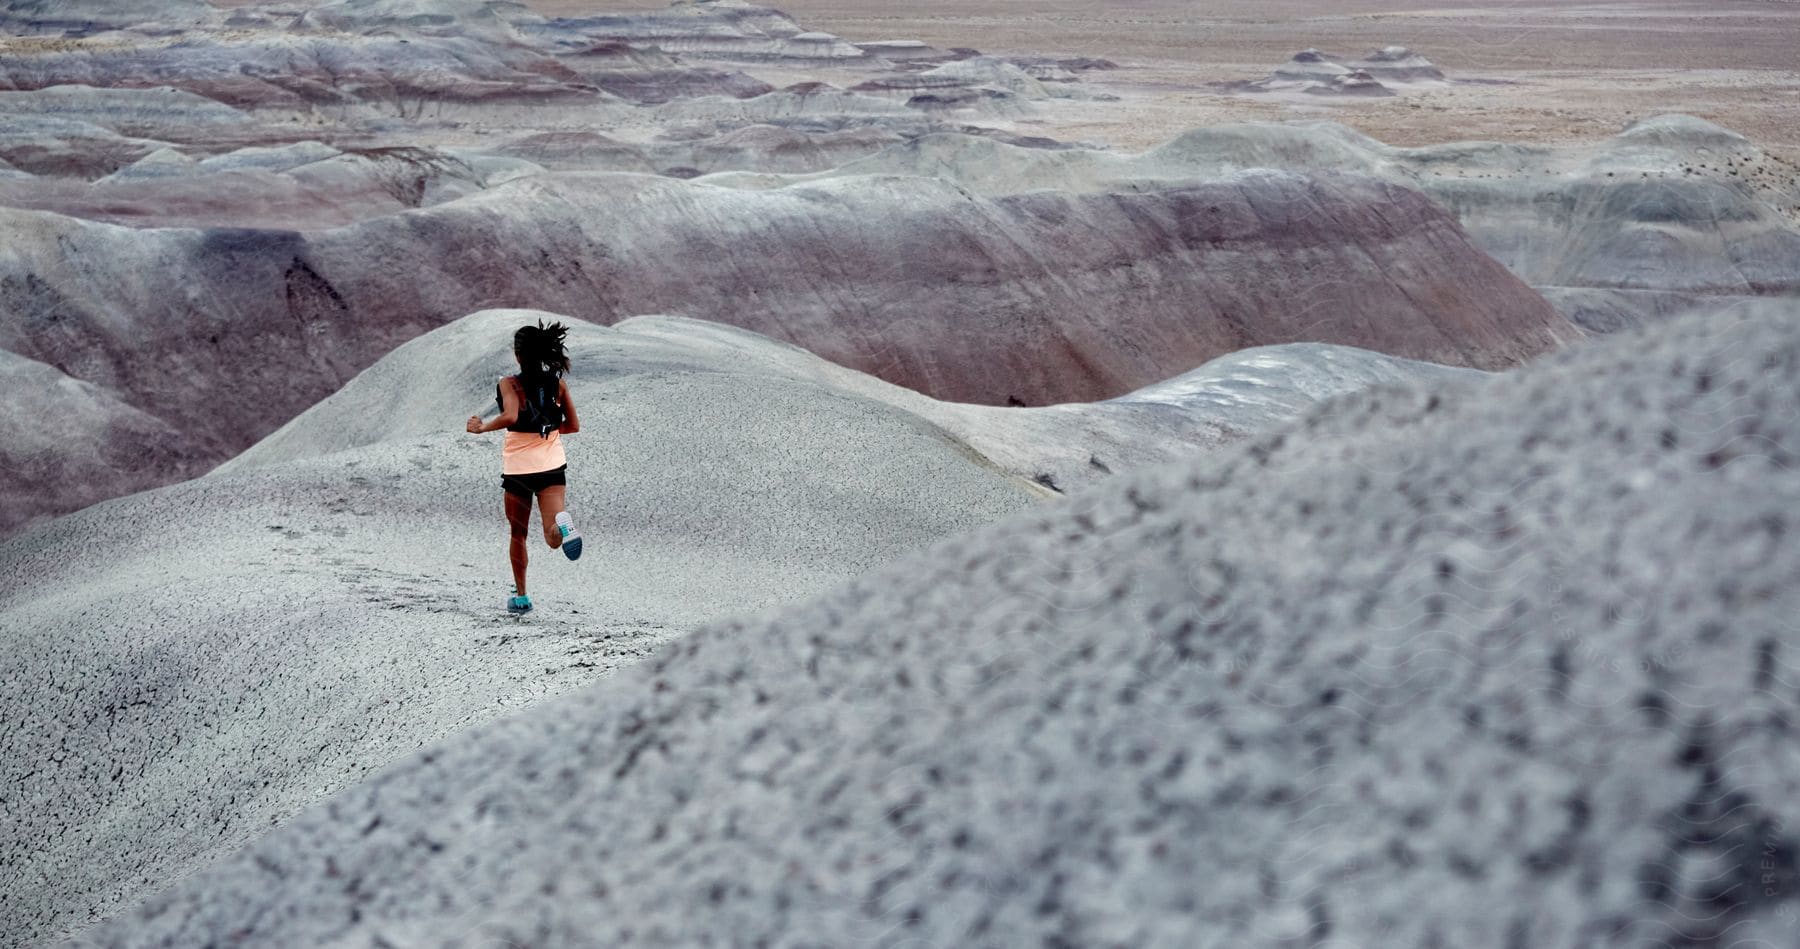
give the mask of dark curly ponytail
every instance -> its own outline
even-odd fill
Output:
[[[564,349],[564,341],[568,328],[561,322],[546,325],[540,319],[536,326],[526,325],[519,328],[514,335],[514,351],[520,361],[522,381],[535,381],[558,378],[570,370],[570,361]]]

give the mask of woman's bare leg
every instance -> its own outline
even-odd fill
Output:
[[[562,546],[562,537],[555,522],[556,515],[566,509],[566,487],[562,485],[555,485],[545,488],[538,496],[538,504],[546,542],[553,550]]]
[[[505,492],[505,511],[510,531],[509,552],[515,584],[515,595],[526,596],[526,572],[528,563],[527,542],[532,502],[528,496],[524,497],[510,492]]]

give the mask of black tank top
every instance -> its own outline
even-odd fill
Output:
[[[516,381],[520,385],[521,397],[521,409],[514,423],[505,430],[534,434],[541,434],[538,428],[528,423],[524,409],[527,398],[523,381],[519,375],[512,375],[504,378]],[[551,386],[547,388],[546,396],[549,403],[559,405],[559,386],[555,385],[558,377],[550,377]],[[501,384],[496,383],[496,402],[504,411],[504,401]]]

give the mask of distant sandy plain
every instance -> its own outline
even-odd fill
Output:
[[[772,0],[806,27],[856,40],[919,39],[940,47],[977,46],[986,52],[1078,55],[1105,58],[1127,68],[1086,78],[1121,98],[1115,102],[1060,102],[1014,127],[1070,140],[1136,149],[1151,146],[1192,127],[1233,121],[1330,118],[1394,145],[1417,145],[1476,139],[1547,143],[1608,137],[1639,117],[1679,111],[1712,120],[1791,160],[1800,156],[1800,3],[1793,0],[1614,0],[1610,2],[1466,2],[1462,0]],[[1298,51],[1311,46],[1335,54],[1359,54],[1388,45],[1407,45],[1441,66],[1453,80],[1504,80],[1506,84],[1464,83],[1412,92],[1392,99],[1307,101],[1217,94],[1209,83],[1260,78]],[[660,0],[534,0],[529,5],[545,16],[661,8]],[[795,82],[793,69],[783,67],[778,81]],[[847,81],[822,69],[817,78]]]

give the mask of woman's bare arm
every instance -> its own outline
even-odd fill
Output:
[[[565,415],[565,420],[558,430],[562,434],[572,434],[580,431],[580,425],[577,413],[566,380],[559,380],[559,399]]]
[[[466,431],[476,434],[480,434],[506,428],[516,422],[521,402],[517,385],[512,379],[505,379],[500,385],[502,404],[501,413],[492,420],[484,422],[477,416],[471,416],[466,426]]]

